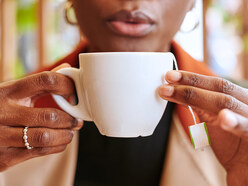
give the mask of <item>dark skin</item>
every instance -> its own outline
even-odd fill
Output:
[[[248,95],[248,90],[238,86],[224,79],[215,77],[210,77],[192,73],[181,71],[171,71],[166,74],[166,80],[170,83],[160,87],[160,96],[164,99],[180,104],[192,106],[197,113],[201,121],[205,121],[207,123],[211,142],[211,146],[220,162],[223,165],[227,172],[227,181],[228,185],[247,185],[248,183],[247,175],[248,171],[248,159],[247,154],[248,150],[248,138],[247,134],[248,124],[248,102],[246,99]]]
[[[75,130],[79,130],[82,126],[83,122],[72,117],[68,114],[57,109],[49,108],[31,108],[36,98],[48,93],[55,93],[67,97],[73,94],[73,84],[70,79],[62,75],[60,75],[54,72],[44,72],[42,73],[36,74],[22,79],[3,83],[0,86],[0,102],[1,106],[0,113],[0,171],[3,171],[16,164],[32,158],[64,151],[67,145],[71,142]],[[22,140],[24,126],[29,126],[28,133],[28,141],[34,148],[30,150],[24,148],[23,138]],[[60,67],[68,67],[69,65],[65,64]]]
[[[40,94],[53,93],[65,96],[73,95],[73,84],[70,79],[62,75],[52,72],[44,72],[18,80],[7,82],[0,84],[0,100],[1,104],[0,115],[0,171],[8,169],[8,168],[28,159],[40,156],[63,151],[73,138],[73,130],[78,130],[82,126],[82,122],[77,120],[64,112],[54,109],[42,109],[32,108],[32,103]],[[73,0],[73,2],[80,29],[89,40],[89,50],[98,52],[105,51],[159,51],[168,52],[170,48],[170,44],[175,34],[179,29],[185,15],[194,5],[195,0],[78,0]],[[179,104],[187,105],[191,105],[198,114],[201,120],[207,123],[212,144],[212,147],[217,157],[227,172],[227,179],[228,185],[248,185],[248,180],[246,175],[248,174],[248,132],[248,90],[231,83],[221,78],[204,76],[187,72],[179,71],[169,71],[165,77],[169,84],[161,86],[159,93],[162,98]],[[134,37],[118,35],[107,28],[104,21],[106,17],[121,9],[134,10],[138,9],[148,13],[155,21],[154,29],[147,35],[140,37]],[[29,126],[28,135],[30,145],[36,147],[31,150],[25,149],[22,140],[23,133],[22,132],[24,126]]]
[[[82,32],[91,43],[90,48],[91,51],[99,52],[106,51],[169,51],[170,49],[170,43],[173,37],[180,27],[185,15],[194,5],[194,0],[123,0],[93,0],[89,1],[85,0],[72,0],[77,15],[78,23]],[[141,10],[151,16],[155,21],[155,26],[151,33],[143,37],[131,37],[121,36],[114,33],[107,28],[105,18],[122,9],[133,11],[137,10]]]

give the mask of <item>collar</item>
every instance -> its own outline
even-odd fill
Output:
[[[213,74],[206,65],[205,63],[201,62],[198,61],[193,58],[185,51],[175,42],[173,40],[172,45],[172,50],[177,60],[178,66],[179,69],[182,70],[200,74],[204,75],[213,76]],[[176,104],[176,108],[179,118],[180,122],[181,122],[184,129],[189,139],[190,139],[190,135],[188,127],[194,124],[194,121],[190,112],[188,108],[184,106]],[[196,117],[197,122],[199,123],[201,122],[199,119],[199,118],[196,113],[194,113]]]

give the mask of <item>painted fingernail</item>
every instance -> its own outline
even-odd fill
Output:
[[[168,73],[167,71],[166,78],[168,82],[177,82],[181,80],[182,76],[181,72],[175,71],[169,71]]]
[[[161,86],[159,91],[160,95],[167,97],[169,97],[173,95],[174,91],[174,87],[172,86],[166,85],[162,85],[164,86]]]
[[[234,128],[238,125],[238,121],[237,119],[232,112],[228,110],[226,110],[222,111],[224,112],[224,119],[222,121],[221,126],[222,128],[227,130],[230,129]]]

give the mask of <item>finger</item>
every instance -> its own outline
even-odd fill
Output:
[[[53,147],[55,146],[66,145],[70,143],[73,137],[74,133],[72,130],[60,129],[37,128],[36,128],[28,128],[27,136],[28,138],[27,140],[30,146],[35,147]],[[25,147],[25,146],[23,138],[24,135],[23,130],[25,128],[11,127],[1,127],[0,139],[0,147]]]
[[[211,112],[209,112],[205,110],[195,107],[193,107],[194,112],[196,112],[198,117],[199,117],[200,121],[207,121],[207,123],[211,123],[211,125],[216,125],[217,121],[217,119],[216,121],[217,115],[215,113]]]
[[[64,63],[60,65],[51,70],[53,72],[55,72],[63,68],[71,67],[72,66],[68,63]]]
[[[229,81],[222,78],[202,75],[197,74],[189,72],[181,71],[169,71],[166,75],[166,81],[170,83],[170,84],[174,84],[187,85],[204,89],[221,93],[228,94],[245,103],[248,104],[248,99],[245,98],[248,97],[248,90],[244,88],[234,84]]]
[[[77,119],[78,125],[76,127],[72,128],[72,130],[77,131],[81,129],[83,127],[84,121],[80,119]]]
[[[223,129],[231,133],[244,139],[248,140],[248,118],[245,117],[231,111],[227,109],[224,109],[219,113],[218,118],[219,124],[222,128]]]
[[[55,72],[63,68],[67,68],[72,66],[68,63],[64,63],[60,65],[51,70],[53,72]],[[77,102],[73,100],[77,99],[75,97],[75,86],[74,88],[74,94],[69,97],[68,99],[70,103],[75,105],[76,103]]]
[[[10,86],[11,92],[9,96],[15,99],[19,99],[28,97],[32,97],[36,95],[44,94],[48,93],[52,93],[64,96],[68,96],[74,94],[74,85],[72,80],[64,75],[54,72],[43,72],[38,74],[37,74],[25,77],[25,78],[19,80],[13,81],[11,85]]]
[[[38,148],[34,148],[30,150],[28,150],[25,148],[0,148],[0,155],[5,157],[1,157],[2,160],[0,164],[0,172],[4,171],[11,167],[24,161],[28,160],[32,158],[39,157],[51,154],[58,153],[59,153],[65,150],[66,149],[66,145],[63,145],[54,147]]]
[[[234,111],[235,112],[245,116],[248,116],[248,106],[240,101],[229,95],[228,95],[221,93],[206,90],[190,86],[178,85],[173,86],[169,85],[162,85],[159,90],[159,94],[162,98],[179,104],[188,105],[195,107],[217,114],[219,113],[219,111],[226,108]]]
[[[81,125],[80,121],[71,116],[65,112],[58,109],[50,108],[37,108],[18,106],[11,106],[6,108],[5,109],[4,114],[0,115],[0,123],[5,125],[6,126],[22,126],[37,127],[41,127],[59,129],[68,129],[77,127]]]

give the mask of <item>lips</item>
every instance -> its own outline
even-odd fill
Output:
[[[147,15],[144,13],[140,11],[135,11],[121,10],[106,19],[107,25],[112,31],[120,35],[128,36],[133,37],[139,37],[144,36],[150,33],[154,27],[155,21]]]

